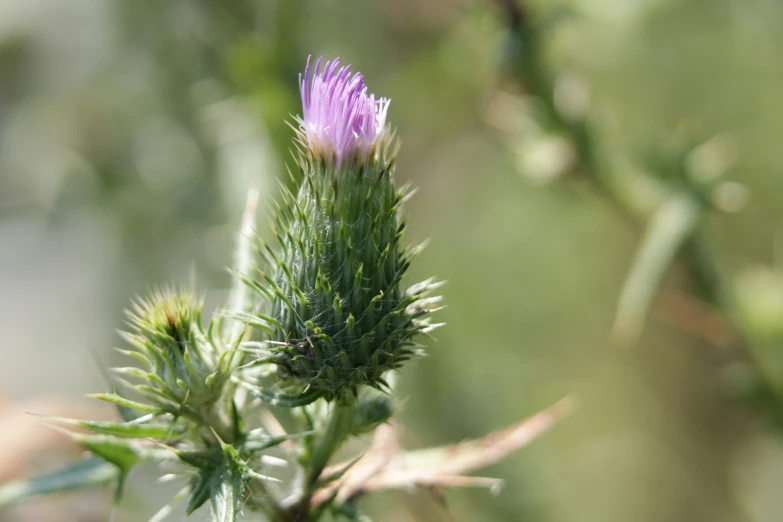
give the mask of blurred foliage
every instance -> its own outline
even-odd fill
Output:
[[[783,147],[783,65],[783,4],[776,0],[537,0],[524,3],[524,22],[536,29],[534,41],[519,40],[510,0],[262,1],[12,0],[0,4],[0,315],[4,341],[0,380],[13,397],[95,391],[103,386],[89,354],[105,363],[128,297],[156,283],[196,278],[208,289],[207,307],[225,297],[233,234],[248,187],[273,197],[276,177],[286,182],[291,115],[299,111],[297,76],[309,53],[340,57],[363,72],[372,91],[392,98],[390,117],[403,141],[397,174],[420,188],[408,207],[410,236],[434,240],[412,268],[411,282],[434,273],[446,280],[444,322],[430,356],[403,373],[404,421],[409,447],[457,441],[503,427],[573,391],[580,399],[577,415],[524,451],[484,472],[507,480],[499,497],[485,491],[445,493],[445,506],[424,493],[387,495],[361,507],[382,521],[444,520],[550,521],[778,521],[783,509],[777,486],[783,478],[783,444],[767,419],[779,418],[781,304],[777,244],[783,215]],[[699,222],[698,232],[731,300],[709,303],[686,259],[675,255],[635,347],[619,349],[610,337],[617,303],[648,221],[685,170],[720,180],[708,191],[712,208]],[[158,502],[158,489],[131,475],[125,511],[150,516]],[[622,205],[584,173],[584,152],[590,152],[593,172],[625,195]],[[532,85],[524,63],[552,82]],[[759,374],[776,384],[758,394]]]

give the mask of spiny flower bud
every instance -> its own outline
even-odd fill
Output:
[[[416,333],[434,328],[421,319],[438,299],[423,299],[436,285],[430,280],[405,290],[400,281],[419,249],[402,246],[404,226],[398,213],[408,193],[395,187],[393,175],[395,161],[392,133],[385,123],[388,100],[375,101],[358,73],[352,76],[349,67],[338,68],[339,61],[328,62],[322,71],[318,60],[311,76],[309,62],[301,82],[304,115],[300,120],[298,139],[301,148],[298,163],[304,178],[297,195],[286,191],[274,223],[280,249],[263,246],[266,259],[273,271],[271,275],[261,274],[263,281],[247,281],[270,301],[269,315],[256,315],[256,324],[263,321],[269,347],[268,360],[278,365],[282,375],[303,381],[307,397],[332,399],[356,394],[360,385],[384,387],[383,373],[399,367],[419,352],[412,339]]]
[[[372,432],[381,424],[388,421],[392,416],[394,412],[394,406],[391,398],[387,396],[375,395],[376,396],[361,397],[356,406],[350,432],[354,435],[360,435]]]
[[[228,376],[227,352],[220,353],[208,340],[202,329],[201,318],[203,304],[186,291],[161,290],[152,292],[147,299],[139,299],[128,313],[132,331],[124,333],[124,338],[137,349],[125,353],[143,362],[147,368],[143,370],[136,368],[121,368],[117,371],[144,380],[136,389],[163,407],[181,408],[184,404],[197,408],[214,402],[219,398]]]

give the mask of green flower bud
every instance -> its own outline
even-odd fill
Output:
[[[173,410],[185,404],[197,408],[213,403],[220,397],[224,385],[228,378],[228,366],[226,358],[208,341],[201,324],[202,302],[195,299],[189,292],[164,291],[153,291],[147,299],[139,299],[128,312],[129,322],[133,331],[123,333],[124,337],[137,350],[123,352],[145,364],[146,368],[121,368],[116,371],[135,377],[143,382],[135,387],[141,393],[162,406],[168,406]]]
[[[736,287],[736,298],[739,317],[747,332],[757,340],[778,342],[783,341],[783,274],[762,266],[742,272],[737,278]]]
[[[381,424],[389,420],[394,412],[394,406],[391,397],[380,395],[376,395],[369,397],[362,397],[358,402],[355,409],[351,429],[352,435],[358,435],[370,433]]]
[[[736,279],[735,298],[737,317],[744,333],[750,341],[749,346],[756,365],[766,381],[779,393],[783,393],[783,274],[771,268],[758,267],[743,271]]]

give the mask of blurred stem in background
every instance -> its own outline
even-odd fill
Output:
[[[534,23],[528,10],[519,0],[496,0],[508,20],[510,31],[505,59],[507,68],[521,83],[528,94],[540,102],[541,118],[552,130],[568,139],[573,149],[572,174],[578,174],[589,180],[593,188],[635,225],[646,222],[646,234],[625,285],[618,309],[613,337],[621,344],[632,345],[637,341],[649,309],[670,264],[678,255],[686,259],[699,285],[701,296],[714,305],[724,298],[716,269],[706,266],[708,256],[697,255],[693,243],[699,241],[698,224],[710,205],[703,203],[704,196],[693,187],[662,183],[659,178],[638,173],[635,180],[628,172],[618,172],[600,146],[600,137],[587,118],[588,104],[575,107],[565,99],[568,95],[549,74],[543,58],[543,39],[549,29],[563,18],[577,16],[567,12],[556,13]]]
[[[543,56],[543,41],[548,30],[561,19],[578,16],[571,12],[557,11],[533,20],[527,5],[519,0],[494,0],[510,28],[504,58],[506,70],[523,86],[527,95],[535,97],[543,124],[567,140],[572,148],[573,158],[568,175],[577,175],[589,181],[591,186],[636,227],[643,226],[644,233],[621,292],[612,331],[613,340],[620,346],[629,347],[637,344],[652,305],[671,266],[679,260],[686,269],[692,291],[707,305],[718,308],[734,325],[735,345],[755,367],[756,377],[764,377],[767,371],[754,357],[754,351],[741,336],[741,329],[737,323],[732,289],[716,264],[717,257],[700,227],[704,217],[711,210],[736,211],[735,204],[720,197],[727,190],[738,189],[737,184],[723,182],[720,172],[704,172],[697,163],[698,155],[713,152],[705,149],[718,145],[719,137],[676,154],[674,160],[662,161],[663,169],[648,174],[615,164],[602,149],[599,131],[589,122],[587,102],[574,104],[548,71]],[[764,378],[754,383],[762,388],[753,391],[767,397],[775,385]]]
[[[505,69],[530,97],[537,101],[533,109],[538,124],[568,143],[569,161],[558,177],[577,177],[588,181],[589,185],[636,228],[644,229],[619,297],[611,337],[618,347],[627,349],[635,346],[641,337],[647,317],[673,266],[678,265],[685,269],[687,289],[698,298],[689,300],[690,304],[702,310],[718,310],[731,326],[731,346],[742,361],[723,366],[722,375],[730,392],[761,411],[766,417],[779,425],[783,403],[780,374],[780,341],[779,328],[771,335],[763,335],[775,321],[762,321],[762,345],[749,339],[744,327],[768,315],[767,304],[777,311],[780,300],[775,291],[767,291],[765,299],[750,297],[747,291],[740,310],[735,300],[733,284],[716,264],[718,259],[702,229],[705,216],[713,210],[737,211],[736,201],[727,201],[721,195],[738,188],[738,184],[723,182],[721,168],[701,168],[700,158],[714,153],[723,138],[717,137],[694,147],[685,147],[671,158],[656,158],[653,164],[631,169],[618,163],[603,149],[599,129],[591,123],[588,113],[589,98],[585,92],[577,93],[574,100],[568,100],[569,92],[548,72],[543,55],[543,42],[554,22],[563,16],[542,16],[534,21],[526,3],[519,0],[494,0],[505,19],[509,30],[505,53]],[[729,494],[722,509],[738,520],[752,519],[733,494]],[[774,288],[781,277],[773,275],[762,277]],[[720,490],[728,488],[724,479],[718,479],[715,486]]]

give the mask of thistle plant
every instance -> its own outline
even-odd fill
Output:
[[[403,452],[396,443],[391,419],[395,411],[392,374],[423,352],[415,339],[440,325],[429,323],[429,316],[439,305],[434,278],[405,287],[404,276],[421,248],[407,245],[400,210],[411,191],[397,187],[394,180],[397,140],[386,120],[390,100],[370,95],[361,75],[335,61],[318,60],[299,77],[303,115],[295,119],[295,164],[301,181],[295,191],[283,186],[271,222],[276,242],[269,245],[254,233],[255,196],[251,194],[239,236],[234,287],[226,309],[217,310],[205,324],[202,320],[202,302],[189,290],[156,290],[133,305],[124,337],[129,346],[119,351],[139,364],[116,369],[120,391],[95,395],[117,406],[125,422],[93,422],[51,419],[82,430],[71,435],[97,457],[30,484],[0,489],[0,505],[30,494],[115,481],[119,495],[124,477],[136,463],[146,460],[160,463],[168,476],[181,477],[185,486],[172,503],[187,497],[187,514],[208,503],[215,521],[235,521],[241,511],[273,521],[317,521],[327,512],[354,520],[369,520],[353,506],[360,494],[384,489],[416,486],[497,485],[497,480],[465,478],[462,474],[497,460],[548,428],[563,410],[561,405],[484,440],[418,452]],[[366,456],[328,467],[347,438],[372,433],[372,442]],[[168,504],[152,520],[159,521],[172,509]]]

